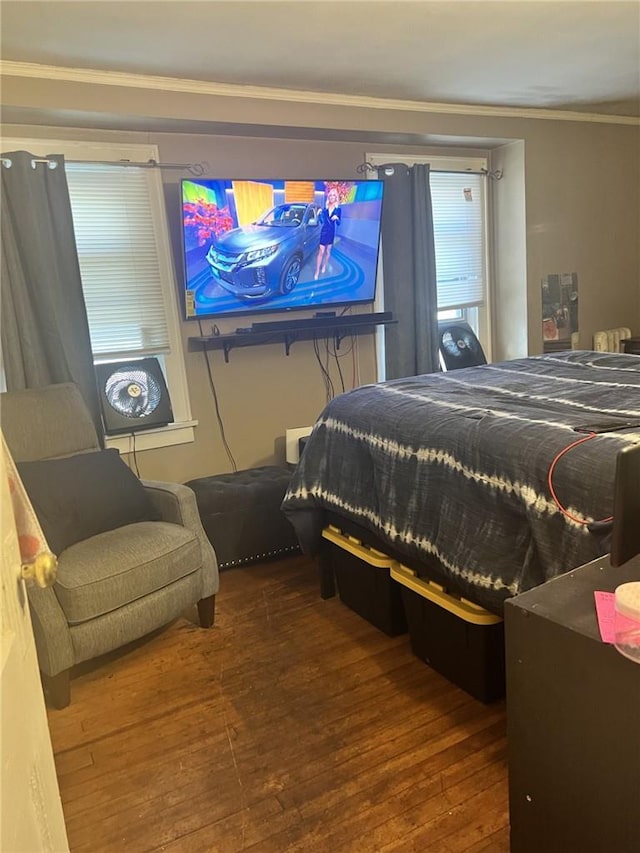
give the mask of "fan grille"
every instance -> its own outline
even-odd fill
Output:
[[[472,329],[465,323],[455,323],[439,324],[440,339],[439,345],[442,369],[447,370],[476,366],[486,364],[486,359],[481,345]]]
[[[122,416],[132,419],[147,417],[157,409],[162,397],[162,392],[159,382],[151,373],[134,365],[123,365],[112,372],[105,381],[104,393],[107,401],[113,410]]]
[[[458,327],[454,327],[445,331],[442,336],[442,346],[449,354],[455,357],[464,357],[469,353],[476,355],[479,351],[478,342],[474,335],[463,328]]]

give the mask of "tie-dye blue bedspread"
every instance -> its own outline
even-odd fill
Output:
[[[601,535],[590,532],[582,521],[601,520],[611,515],[616,454],[627,442],[640,442],[640,356],[575,351],[522,359],[360,387],[333,399],[319,418],[284,498],[283,509],[296,529],[304,552],[317,553],[326,510],[352,520],[413,561],[436,562],[466,597],[498,613],[507,598],[604,554],[607,550]],[[580,437],[573,427],[611,422],[634,425],[621,431],[601,434],[569,451],[557,464],[552,481],[558,499],[569,514],[563,514],[552,498],[547,479],[551,463],[561,450]]]

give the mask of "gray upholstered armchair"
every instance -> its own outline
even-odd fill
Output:
[[[60,550],[56,583],[50,588],[29,587],[29,599],[39,664],[50,700],[58,708],[70,702],[70,668],[75,664],[106,653],[163,626],[197,602],[201,627],[213,625],[215,598],[219,585],[217,559],[201,525],[194,493],[184,485],[143,481],[144,491],[136,480],[135,484],[159,520],[146,520],[98,533]],[[77,387],[70,383],[1,394],[0,414],[3,433],[16,464],[47,460],[88,461],[86,454],[100,450],[95,428]],[[94,489],[103,488],[98,480]]]

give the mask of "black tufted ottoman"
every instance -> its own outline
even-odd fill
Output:
[[[192,480],[186,483],[195,493],[203,527],[216,552],[220,569],[278,556],[300,550],[293,527],[279,508],[292,475],[289,468],[274,466],[265,466],[231,473],[211,476]]]

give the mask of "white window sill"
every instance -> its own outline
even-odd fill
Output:
[[[116,448],[121,453],[131,453],[135,448],[135,452],[194,442],[194,427],[198,425],[197,421],[191,421],[181,422],[154,429],[144,430],[137,432],[105,437],[105,444],[107,448]]]

